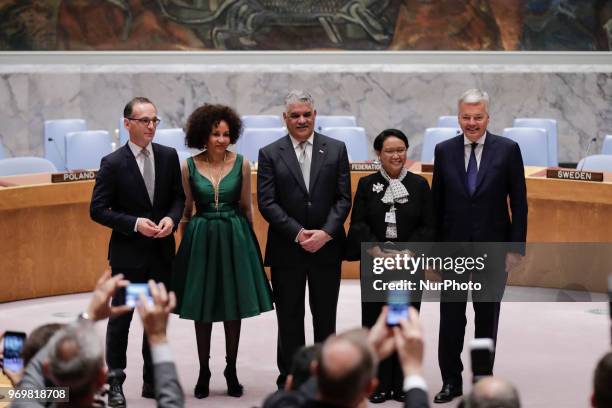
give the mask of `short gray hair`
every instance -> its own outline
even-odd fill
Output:
[[[488,112],[489,104],[490,100],[489,96],[487,92],[479,89],[474,88],[466,91],[462,94],[458,101],[458,108],[462,103],[471,104],[477,104],[483,102],[485,106],[486,111]]]
[[[49,370],[53,380],[57,385],[70,387],[71,394],[81,394],[89,391],[99,372],[104,367],[103,348],[102,343],[92,324],[85,322],[67,326],[55,333],[49,341]]]
[[[515,387],[507,381],[494,377],[486,377],[474,386],[470,394],[465,397],[465,408],[520,408],[521,406],[519,394]]]
[[[285,109],[288,109],[289,105],[299,103],[309,104],[310,106],[314,108],[314,100],[312,96],[306,91],[302,90],[292,90],[285,96]]]

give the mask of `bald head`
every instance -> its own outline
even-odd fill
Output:
[[[317,369],[318,385],[321,398],[326,401],[339,404],[356,403],[362,399],[375,375],[375,364],[374,357],[364,337],[356,336],[338,336],[329,338],[324,344],[317,362]]]
[[[470,408],[520,408],[520,402],[518,393],[514,386],[508,382],[502,379],[494,377],[486,377],[477,382],[467,399],[468,404],[465,405]]]

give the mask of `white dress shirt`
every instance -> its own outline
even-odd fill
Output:
[[[306,156],[309,158],[312,164],[312,151],[313,147],[314,131],[306,141],[305,152]],[[292,142],[298,163],[299,163],[300,159],[301,150],[299,146],[301,142],[293,137],[290,133],[289,136]],[[305,228],[301,228],[294,240],[295,243],[299,242],[298,238],[300,234]]]
[[[128,146],[134,155],[137,164],[141,175],[143,175],[144,165],[144,156],[141,152],[143,148],[137,145],[130,140],[128,140]],[[153,177],[155,178],[155,174],[154,155],[151,143],[150,143],[144,148],[149,152],[149,156],[152,162]],[[141,219],[137,217],[134,227],[134,232],[137,232],[138,221]]]
[[[477,165],[477,169],[479,169],[483,150],[487,132],[486,132],[475,142],[478,144],[475,148],[475,153]],[[468,165],[472,147],[471,146],[472,142],[464,134],[464,161],[466,172]]]

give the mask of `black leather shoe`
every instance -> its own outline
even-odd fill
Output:
[[[444,384],[441,390],[434,398],[434,403],[444,403],[452,401],[454,398],[462,395],[462,386],[456,386],[452,384]]]
[[[126,408],[126,401],[125,397],[123,393],[122,386],[120,383],[112,383],[109,385],[108,398],[108,406],[114,408]]]
[[[142,388],[141,396],[144,398],[155,399],[155,389],[154,384],[146,382],[144,382]]]
[[[205,398],[209,396],[209,383],[211,376],[210,368],[206,367],[205,369],[201,367],[196,385],[194,389],[194,394],[195,398],[200,399]]]
[[[393,391],[393,400],[400,402],[404,402],[406,397],[406,393],[403,391]]]
[[[238,398],[242,396],[244,392],[244,387],[239,382],[237,377],[236,366],[236,361],[226,357],[226,361],[227,365],[223,373],[226,379],[227,387],[227,395]]]
[[[390,397],[389,393],[384,392],[380,391],[376,391],[370,395],[368,399],[371,403],[376,404],[382,403],[386,401]]]

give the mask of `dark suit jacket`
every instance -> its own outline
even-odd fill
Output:
[[[155,174],[155,189],[154,204],[150,202],[143,178],[138,167],[135,157],[127,144],[102,159],[93,192],[90,208],[90,215],[93,220],[112,229],[108,255],[111,267],[124,268],[137,268],[143,266],[151,251],[158,251],[162,259],[171,261],[175,253],[175,242],[172,234],[164,238],[158,239],[148,238],[133,230],[138,217],[148,218],[157,223],[166,216],[172,217],[175,231],[179,224],[184,207],[185,197],[182,186],[179,160],[175,149],[153,143]]]
[[[519,145],[510,139],[487,133],[480,162],[475,193],[471,197],[468,191],[464,154],[464,139],[463,134],[438,144],[435,149],[435,156],[432,189],[437,225],[437,240],[452,242],[525,242],[527,230],[527,201],[523,162]],[[512,217],[508,210],[508,199]],[[520,251],[525,250],[522,245]]]
[[[381,200],[389,183],[385,179],[379,172],[360,178],[355,196],[351,218],[351,223],[348,234],[347,253],[347,260],[360,260],[360,243],[365,242],[387,242],[385,215],[389,210],[391,206],[383,203]],[[427,181],[421,176],[408,172],[402,182],[409,193],[408,202],[404,204],[395,204],[398,235],[397,242],[430,242],[434,240],[434,230],[435,226],[430,188]],[[374,191],[374,185],[383,184],[383,190],[379,192]]]
[[[257,192],[259,210],[269,225],[265,257],[265,266],[275,266],[334,264],[342,261],[345,236],[343,225],[351,206],[350,176],[347,152],[344,143],[315,132],[313,143],[309,192],[306,188],[291,140],[288,135],[260,149],[258,163]],[[321,229],[328,233],[333,239],[325,244],[320,250],[313,254],[306,252],[294,240],[301,228],[310,229]]]

